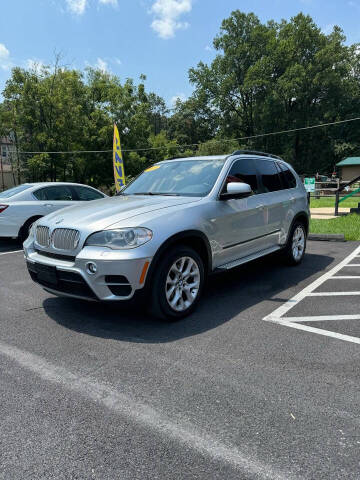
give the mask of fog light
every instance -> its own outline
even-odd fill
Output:
[[[87,263],[86,267],[87,273],[92,275],[96,273],[97,271],[97,265],[94,263],[92,262],[88,262],[90,263]]]

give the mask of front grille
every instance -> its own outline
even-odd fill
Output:
[[[53,231],[51,241],[52,239],[52,244],[54,248],[61,250],[75,250],[78,245],[80,237],[80,231],[72,229],[58,228]]]
[[[57,259],[65,261],[75,262],[75,256],[70,256],[61,254],[57,254],[40,250],[36,248],[35,249],[35,250],[39,255],[44,256],[50,258]]]
[[[50,242],[49,233],[49,228],[45,226],[37,226],[36,231],[36,240],[37,244],[42,246],[45,247],[49,247]]]

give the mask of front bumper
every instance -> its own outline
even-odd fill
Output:
[[[140,248],[126,251],[117,251],[101,247],[86,247],[74,258],[58,255],[54,255],[35,249],[33,243],[28,239],[23,246],[29,272],[33,280],[38,283],[46,290],[57,295],[79,298],[89,300],[111,301],[128,300],[132,298],[136,291],[144,287],[147,271],[152,259],[143,255]],[[90,273],[87,267],[89,262],[95,263],[97,268],[95,275]]]

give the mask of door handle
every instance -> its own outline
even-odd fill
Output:
[[[256,208],[256,209],[261,210],[265,209],[264,208],[264,205],[260,204],[262,205],[258,205]]]
[[[43,206],[48,207],[53,207],[53,204],[46,204]]]

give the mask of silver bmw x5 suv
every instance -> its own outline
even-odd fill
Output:
[[[290,165],[275,156],[257,152],[236,151],[232,155],[175,159],[160,162],[147,169],[115,197],[98,200],[82,206],[73,206],[41,218],[33,226],[24,246],[28,269],[32,279],[53,294],[92,300],[111,301],[128,300],[146,294],[146,302],[155,316],[170,320],[180,319],[192,312],[200,298],[207,275],[215,271],[228,270],[260,257],[279,251],[289,264],[296,265],[302,261],[305,251],[309,220],[309,206],[306,192],[298,176]]]

